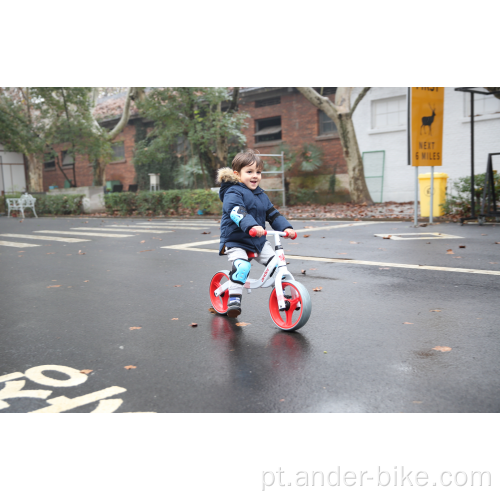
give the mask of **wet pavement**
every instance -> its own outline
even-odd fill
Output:
[[[243,313],[237,320],[209,313],[208,281],[216,271],[228,268],[226,258],[217,256],[218,227],[213,219],[197,221],[108,219],[9,219],[3,216],[0,220],[1,303],[0,358],[0,413],[42,411],[115,412],[496,412],[500,410],[500,347],[497,306],[500,284],[500,227],[450,224],[414,228],[408,222],[296,222],[300,237],[284,244],[291,272],[310,292],[313,307],[310,321],[297,333],[285,333],[273,326],[268,309],[269,289],[259,289],[243,297]],[[79,231],[85,242],[30,239],[22,236],[74,238]],[[412,233],[399,241],[376,235]],[[5,241],[39,246],[20,247],[2,246]],[[253,263],[252,278],[261,274],[262,267]],[[137,229],[165,232],[133,232]],[[443,234],[460,238],[442,239]]]

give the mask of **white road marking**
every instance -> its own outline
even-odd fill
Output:
[[[25,372],[25,376],[36,383],[43,385],[55,387],[73,387],[87,382],[88,376],[73,368],[60,365],[43,365],[35,367],[29,369]],[[64,380],[54,379],[43,374],[43,371],[55,371],[60,372],[70,377],[69,379]]]
[[[135,226],[115,225],[117,224],[110,226],[106,226],[112,228],[127,228],[136,227],[139,229],[147,229],[147,228],[160,230],[164,228],[169,229],[174,229],[181,230],[179,229],[196,230],[206,230],[207,226],[200,227],[190,226],[180,226],[170,224],[168,225],[140,225]]]
[[[107,400],[101,400],[98,405],[96,409],[89,413],[112,413],[117,409],[120,407],[124,400],[120,399],[109,399]]]
[[[349,224],[340,224],[329,226],[320,226],[312,228],[306,229],[302,229],[294,230],[298,233],[318,231],[349,227],[355,227],[359,226],[376,224],[387,223],[387,221],[371,221],[367,222],[357,222]],[[401,223],[400,221],[393,223]]]
[[[385,238],[392,237],[389,239],[398,240],[407,240],[430,239],[463,239],[463,237],[450,235],[445,234],[436,232],[430,232],[426,233],[415,233],[379,234],[375,234],[375,236]],[[412,237],[400,237],[402,236],[414,236]],[[425,234],[427,236],[421,236]]]
[[[31,413],[58,413],[66,411],[113,396],[127,391],[125,389],[117,386],[113,386],[106,389],[71,399],[64,396],[62,396],[48,400],[47,401],[51,406],[43,408],[30,412]]]
[[[20,238],[33,239],[53,241],[57,241],[70,243],[81,242],[87,242],[92,240],[85,239],[71,238],[67,238],[48,236],[29,235],[21,234],[7,233],[3,233],[5,234],[0,234],[0,236],[11,237],[16,237]]]
[[[0,246],[6,246],[19,248],[34,247],[38,247],[42,245],[32,244],[22,243],[6,241],[0,241]]]
[[[193,220],[193,221],[170,220],[160,221],[152,220],[154,221],[146,222],[138,222],[137,224],[151,225],[156,224],[162,225],[163,224],[176,224],[200,226],[203,225],[214,225],[218,227],[219,223],[212,221]]]
[[[286,254],[287,259],[337,263],[346,264],[401,268],[437,271],[443,271],[473,274],[496,275],[500,275],[500,271],[494,271],[470,269],[432,266],[378,262],[355,260],[316,257],[300,256]],[[218,253],[218,250],[196,248],[199,246],[214,243],[219,243],[218,240],[212,240],[210,241],[198,242],[169,246],[165,246],[160,248],[179,250],[205,252]]]
[[[22,390],[22,389],[26,383],[25,379],[20,381],[5,382],[5,386],[0,392],[0,409],[4,409],[9,407],[10,405],[4,401],[4,399],[17,398],[25,398],[23,397],[44,399],[48,397],[53,392],[49,390]]]
[[[124,225],[123,229],[119,226],[117,226],[117,228],[112,227],[102,228],[93,228],[90,230],[95,231],[109,231],[124,232],[147,233],[156,233],[160,234],[167,233],[171,233],[172,231],[155,230],[149,229],[139,229],[127,228],[126,230]],[[80,231],[86,229],[80,228],[70,228],[73,230]]]
[[[0,377],[0,383],[12,380],[19,378],[24,377],[24,373],[19,372],[15,372],[13,373],[1,376]]]
[[[80,232],[79,234],[87,236],[94,236],[109,237],[120,238],[129,237],[133,237],[134,235],[112,234],[108,233],[104,233]],[[40,233],[49,233],[60,234],[75,235],[75,233],[70,231],[65,231],[45,230],[34,231]]]

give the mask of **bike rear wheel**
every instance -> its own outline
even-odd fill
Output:
[[[211,279],[209,288],[210,298],[212,305],[216,312],[223,315],[227,314],[228,306],[229,291],[227,290],[217,298],[214,293],[219,287],[229,280],[229,271],[219,271]]]
[[[269,308],[271,317],[276,326],[285,331],[292,331],[297,330],[304,326],[309,319],[311,313],[312,307],[310,296],[306,288],[301,284],[296,281],[286,281],[282,283],[283,289],[285,295],[291,296],[291,299],[286,299],[289,305],[288,311],[280,311],[275,288],[271,293],[269,301]]]

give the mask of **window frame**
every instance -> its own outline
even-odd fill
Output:
[[[121,163],[126,162],[125,151],[125,142],[124,140],[120,140],[112,143],[111,146],[113,150],[113,156],[115,153],[113,146],[117,145],[121,143],[123,146],[123,157],[115,157],[114,155],[110,163]]]
[[[371,113],[370,120],[370,132],[384,132],[405,130],[407,127],[407,95],[401,94],[400,95],[385,97],[377,99],[372,99],[370,109]],[[398,108],[397,112],[398,116],[398,125],[390,125],[386,124],[377,126],[376,116],[388,115],[392,112],[379,113],[375,113],[376,105],[384,101],[388,102],[391,101],[398,101]],[[400,104],[404,104],[402,108],[399,107]]]
[[[262,127],[261,122],[268,120],[278,119],[279,117],[280,125],[279,124],[280,129],[279,132],[272,134],[256,136],[254,135],[255,144],[263,144],[261,145],[272,143],[279,142],[283,140],[283,135],[281,115],[275,116],[265,118],[255,119],[254,124],[255,134],[267,128],[271,128],[272,126]],[[262,137],[273,135],[277,135],[278,133],[281,137],[262,141]],[[274,125],[275,126],[279,125]]]
[[[337,127],[335,123],[332,119],[328,117],[324,111],[320,110],[318,110],[318,136],[319,138],[328,137],[337,137],[339,136]],[[322,132],[322,117],[323,115],[333,124],[334,130],[330,132]]]

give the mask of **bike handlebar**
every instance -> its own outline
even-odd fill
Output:
[[[288,231],[285,230],[285,232],[273,231],[266,231],[265,230],[264,235],[270,235],[277,234],[280,236],[286,237],[289,235]],[[257,235],[257,231],[255,228],[251,228],[249,232],[249,235],[252,237],[256,237]],[[291,239],[295,239],[297,236],[297,235],[296,233],[294,238]]]

